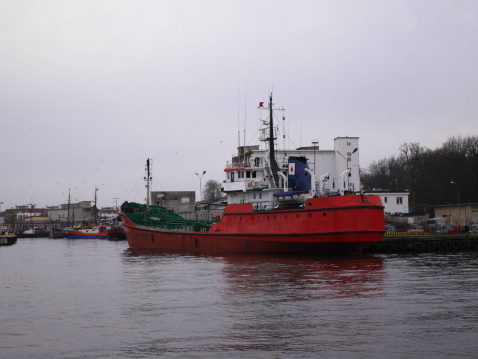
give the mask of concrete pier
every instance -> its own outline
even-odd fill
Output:
[[[462,251],[478,251],[478,234],[454,234],[450,235],[436,234],[405,234],[390,235],[390,234],[385,235],[382,241],[373,243],[363,251],[366,253],[385,253],[418,252],[439,252]]]

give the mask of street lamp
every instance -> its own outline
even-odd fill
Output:
[[[312,140],[314,155],[314,177],[316,173],[316,158],[315,153],[316,155],[315,149],[316,151],[316,146],[319,142],[319,140],[318,139],[314,139]]]
[[[0,202],[0,214],[1,212],[1,205],[5,202]]]
[[[336,150],[336,151],[346,162],[347,169],[349,169],[349,161],[351,161],[351,155],[355,153],[356,151],[357,153],[358,148],[356,148],[350,153],[348,153],[348,158],[345,157],[340,151]]]
[[[206,171],[202,171],[204,172],[200,175],[196,172],[195,174],[199,177],[200,185],[200,200],[202,203],[202,181],[201,183],[203,175],[207,172]]]
[[[459,188],[459,184],[455,182],[452,180],[451,179],[450,184],[454,184],[457,185],[457,193],[458,195],[457,200],[457,204],[460,204],[460,195]]]
[[[349,162],[351,161],[351,157],[356,151],[357,153],[358,148],[355,148],[351,153],[347,153],[347,159],[340,151],[336,150],[336,151],[346,162],[347,171],[349,171]],[[348,190],[350,190],[350,182],[351,172],[349,172],[348,175]],[[360,185],[359,186],[360,188]]]

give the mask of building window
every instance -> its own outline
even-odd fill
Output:
[[[402,204],[403,202],[402,197],[397,197],[397,204]]]

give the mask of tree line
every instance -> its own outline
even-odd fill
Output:
[[[449,204],[478,202],[478,136],[450,137],[439,148],[432,150],[422,146],[418,143],[404,143],[399,148],[399,154],[373,162],[366,170],[361,169],[361,181],[365,190],[379,189],[394,191],[410,191],[409,203],[413,207],[418,208],[422,206],[428,206]]]

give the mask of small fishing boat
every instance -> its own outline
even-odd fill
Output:
[[[94,223],[90,222],[85,223],[82,225],[74,225],[73,227],[65,228],[64,231],[65,237],[72,239],[108,239],[108,231],[110,228],[105,225],[97,225],[97,194],[98,188],[95,188],[94,199]]]
[[[107,239],[111,241],[117,241],[126,240],[126,234],[122,227],[114,227],[110,229],[109,228],[107,235]]]
[[[49,228],[49,234],[50,238],[55,239],[59,239],[64,238],[63,230],[60,228],[56,227],[56,225],[51,225]]]
[[[34,238],[49,237],[50,234],[49,231],[43,228],[37,227],[31,227],[33,228],[29,228],[17,233],[18,238]]]
[[[8,230],[7,226],[1,225],[0,228],[0,245],[12,245],[16,243],[17,241],[17,235],[16,235],[12,232]]]
[[[107,239],[108,235],[108,230],[105,225],[93,226],[80,226],[79,225],[64,229],[70,239]]]

